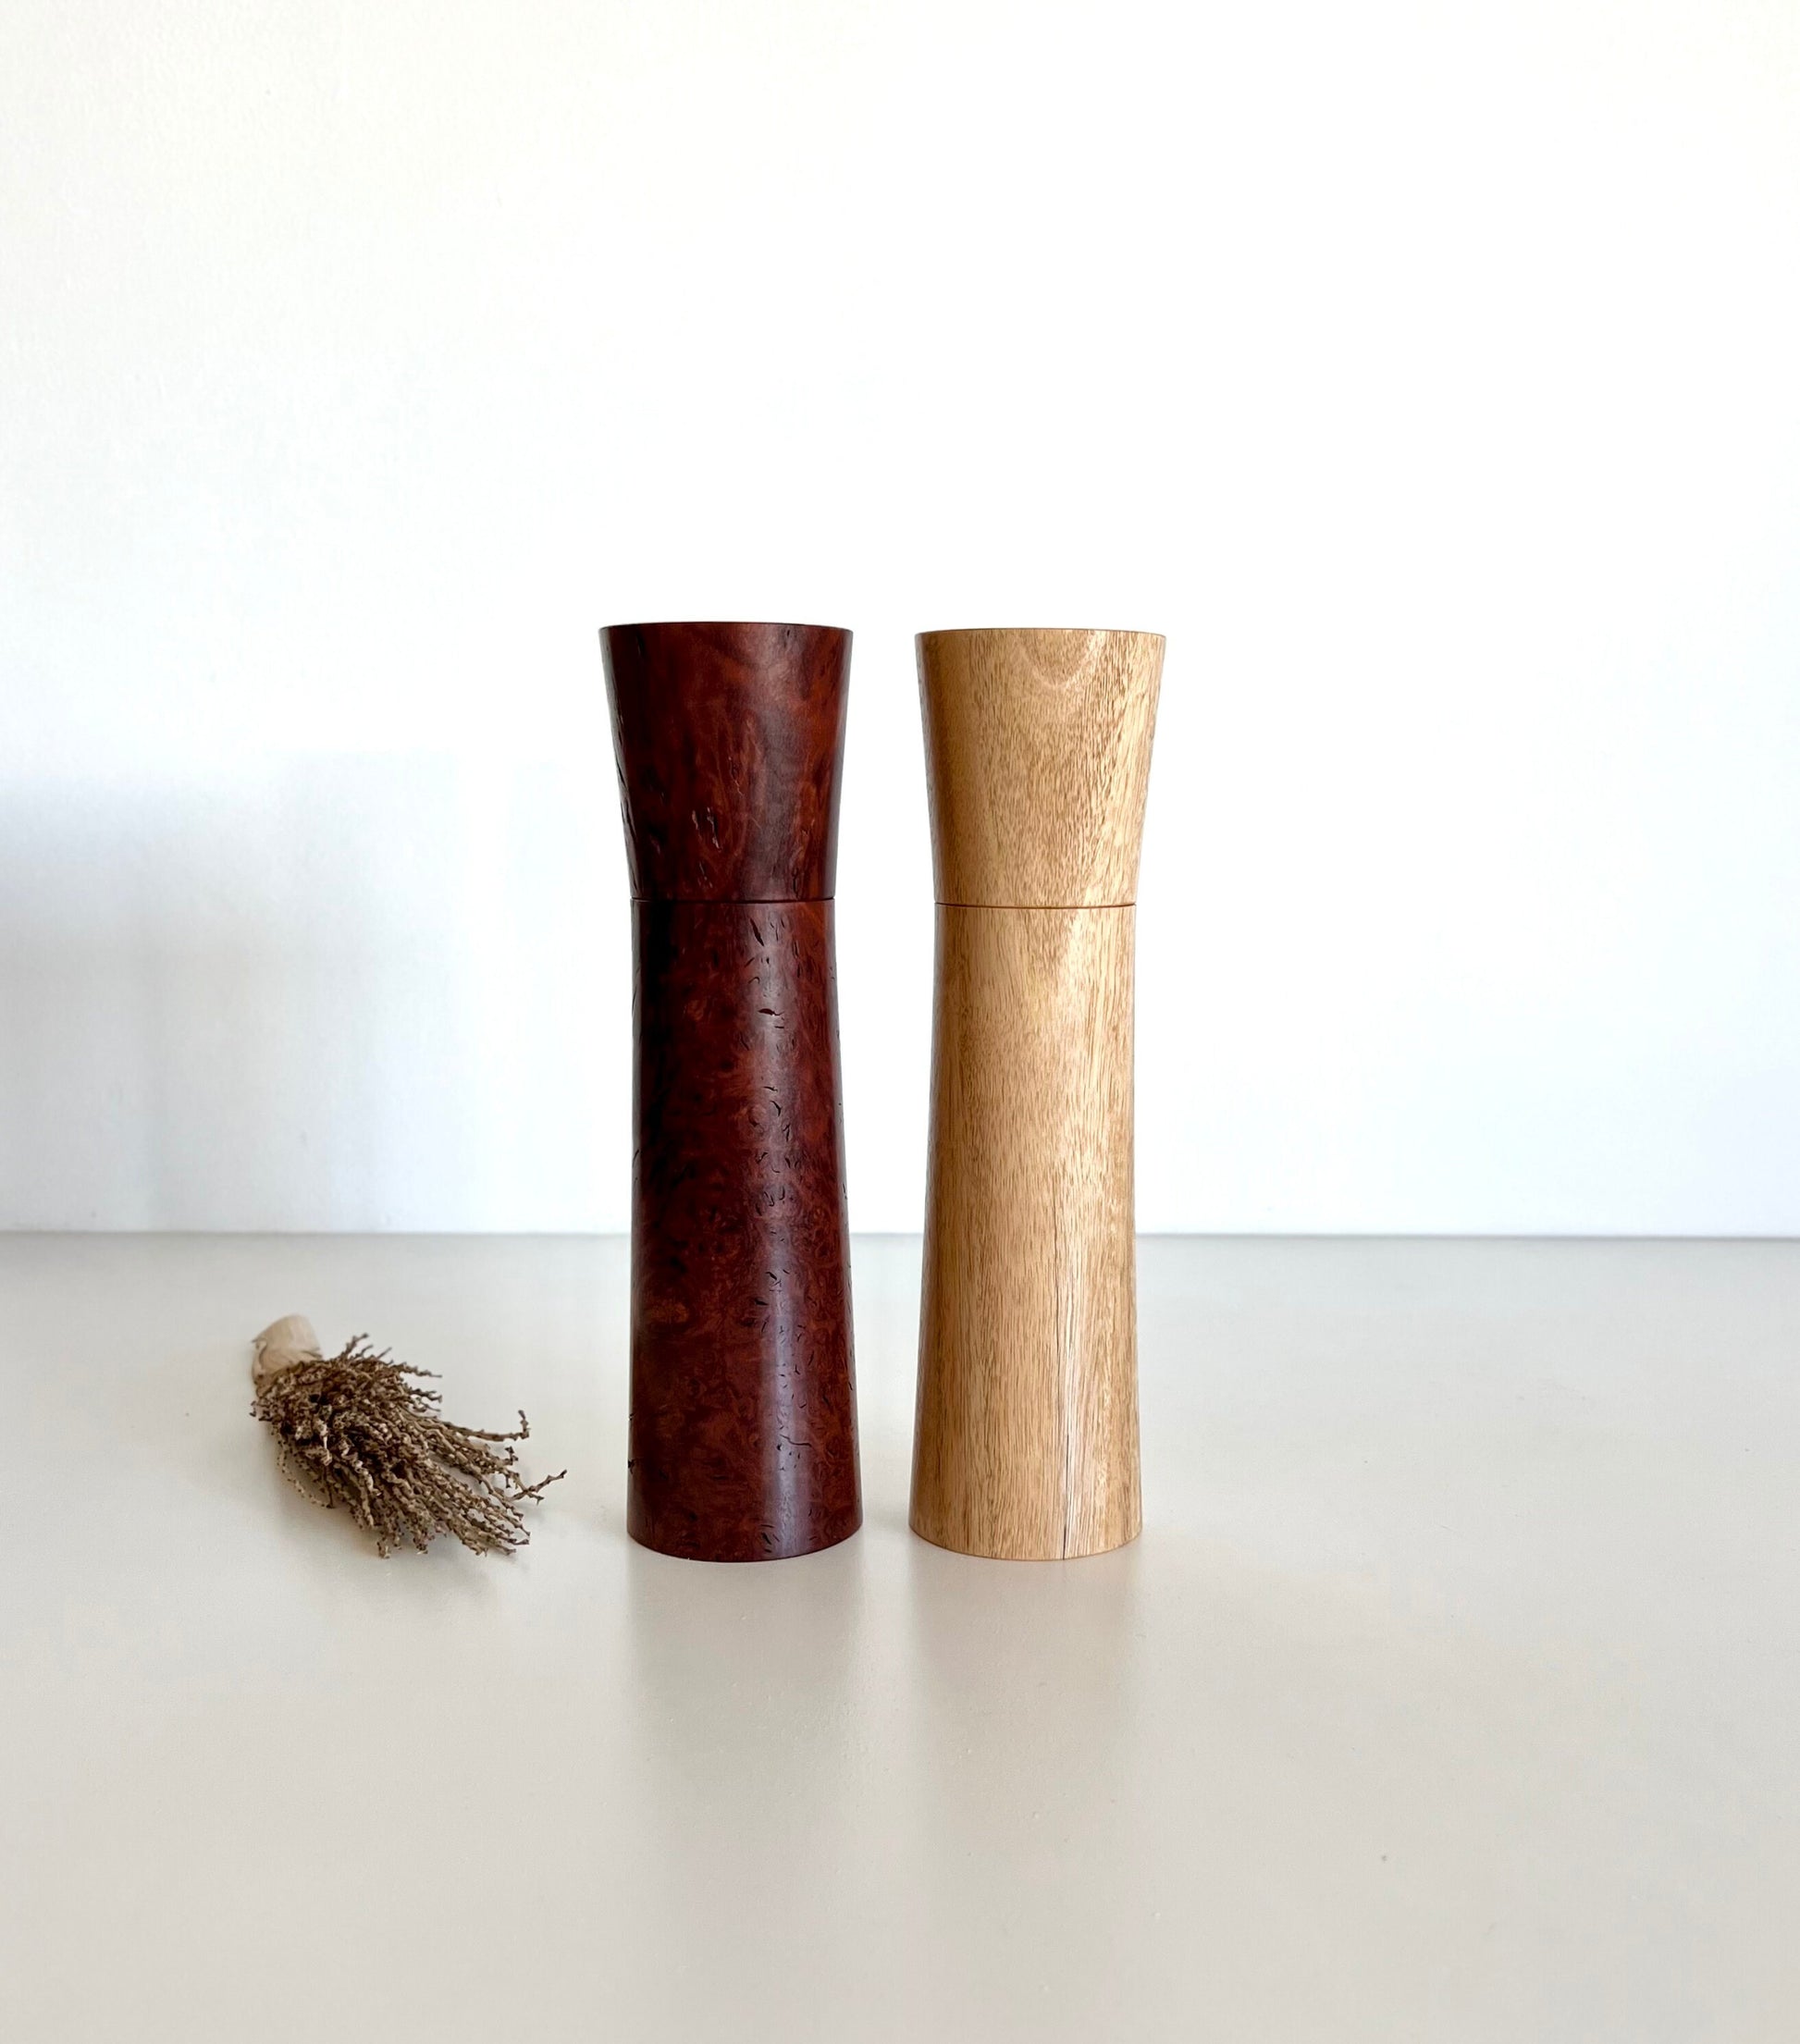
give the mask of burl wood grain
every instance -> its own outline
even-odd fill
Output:
[[[635,1057],[629,1530],[637,1541],[669,1554],[724,1562],[805,1554],[848,1537],[860,1521],[831,898],[849,634],[816,626],[703,624],[619,626],[603,634],[634,890]]]
[[[939,901],[995,905],[1100,905],[1134,902],[1164,640],[1157,634],[1111,631],[972,630],[923,634],[918,642]]]
[[[1137,1398],[1133,1173],[1133,899],[1163,641],[1150,634],[984,632],[925,635],[919,649],[940,892],[931,1145],[911,1524],[925,1539],[966,1553],[1050,1560],[1101,1552],[1135,1538],[1141,1525]]]
[[[602,633],[634,897],[705,900],[814,900],[832,896],[850,633],[839,629],[800,624],[703,622],[624,625]]]
[[[860,1521],[830,902],[759,905],[640,902],[635,905],[638,1044],[633,1253],[633,1322],[628,1526],[634,1539],[666,1553],[712,1560],[753,1560],[803,1554],[846,1538]]]

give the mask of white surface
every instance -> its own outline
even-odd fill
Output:
[[[1141,1221],[1157,1228],[1800,1233],[1799,776],[1800,17],[1788,0],[1306,0],[1260,8],[1108,0],[536,0],[239,6],[6,0],[0,43],[0,1224],[55,1226],[586,1229],[626,1222],[628,951],[595,627],[639,616],[804,617],[857,629],[840,899],[851,1180],[858,1226],[916,1228],[921,1217],[931,893],[910,634],[947,623],[1105,622],[1170,635],[1141,897]]]
[[[0,1244],[7,1425],[0,1749],[0,2033],[20,2044],[463,2039],[1020,2040],[1430,2040],[1430,2044],[1789,2044],[1800,1995],[1800,1754],[1797,1750],[1800,1249],[1791,1246],[1153,1241],[1141,1249],[1147,1533],[1129,1551],[1068,1566],[976,1563],[923,1546],[903,1526],[918,1250],[908,1240],[857,1244],[868,1527],[845,1547],[793,1564],[709,1569],[637,1551],[622,1533],[623,1245],[583,1240],[12,1240]],[[247,1407],[247,1336],[297,1307],[330,1339],[364,1326],[443,1373],[450,1410],[475,1421],[528,1407],[536,1467],[572,1466],[511,1564],[441,1551],[384,1562],[282,1487]]]

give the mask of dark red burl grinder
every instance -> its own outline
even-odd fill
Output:
[[[671,1555],[722,1562],[798,1556],[845,1540],[860,1524],[832,903],[850,633],[811,625],[684,622],[610,626],[602,634],[634,899],[635,1071],[628,1531],[638,1543]]]

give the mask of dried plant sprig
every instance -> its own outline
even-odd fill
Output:
[[[502,1433],[461,1426],[441,1417],[439,1394],[422,1382],[437,1374],[375,1350],[361,1335],[333,1357],[321,1356],[308,1323],[292,1315],[265,1331],[255,1345],[253,1414],[275,1432],[280,1469],[299,1491],[329,1508],[343,1507],[368,1531],[384,1558],[404,1543],[423,1551],[436,1535],[448,1533],[475,1553],[516,1550],[529,1540],[522,1509],[567,1471],[527,1484],[519,1473],[513,1443],[530,1437],[524,1412],[517,1430]]]

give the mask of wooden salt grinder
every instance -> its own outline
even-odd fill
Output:
[[[844,1541],[860,1523],[832,929],[836,821],[850,634],[838,629],[793,624],[667,623],[610,627],[602,634],[634,897],[635,1069],[628,1532],[643,1545],[686,1558],[734,1562],[795,1556]]]
[[[1132,1118],[1134,901],[1164,639],[1154,634],[1108,631],[985,630],[923,634],[918,641],[938,898],[931,1145],[911,1524],[927,1541],[974,1556],[1048,1559],[1095,1554],[1133,1540],[1141,1525],[1137,1395]]]

